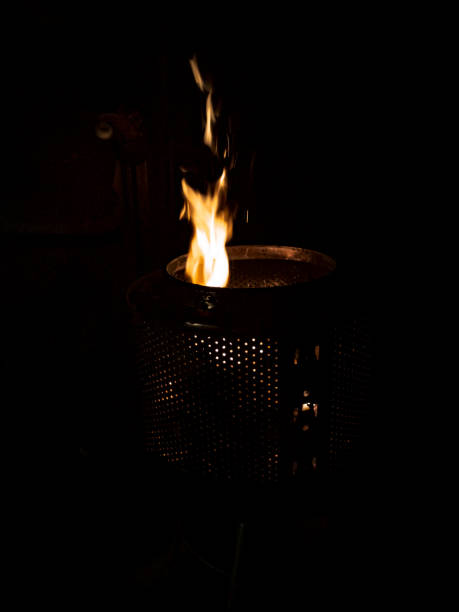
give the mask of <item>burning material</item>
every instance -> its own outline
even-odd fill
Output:
[[[193,226],[193,233],[188,254],[185,271],[186,278],[193,283],[207,286],[222,287],[227,285],[229,278],[229,263],[225,245],[232,235],[232,216],[226,206],[227,182],[227,172],[224,168],[221,175],[213,184],[209,184],[206,195],[192,188],[187,182],[185,178],[182,179],[182,189],[185,199],[185,203],[180,215],[180,219],[186,216]],[[212,86],[204,81],[201,75],[195,57],[190,62],[192,70],[196,83],[202,92],[207,93],[206,104],[206,114],[203,141],[216,157],[218,150],[214,127],[216,120],[216,116],[212,100]],[[228,158],[228,147],[224,152],[224,158]]]

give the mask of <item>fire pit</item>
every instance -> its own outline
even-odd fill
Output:
[[[133,313],[136,332],[138,379],[142,394],[146,451],[158,454],[167,462],[186,472],[208,478],[228,481],[277,482],[345,468],[355,451],[368,402],[368,335],[364,322],[341,308],[334,260],[321,253],[301,248],[270,246],[229,246],[230,281],[228,287],[208,287],[185,281],[185,256],[177,257],[165,267],[136,281],[128,290],[128,302]]]

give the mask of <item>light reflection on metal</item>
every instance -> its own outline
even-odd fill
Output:
[[[113,127],[109,123],[105,121],[99,121],[96,125],[95,129],[96,135],[100,140],[110,140],[114,133]]]

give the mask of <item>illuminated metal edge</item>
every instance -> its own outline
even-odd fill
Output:
[[[227,247],[229,259],[234,261],[251,259],[252,260],[286,260],[306,263],[319,266],[324,266],[325,270],[325,274],[334,271],[336,267],[336,262],[330,257],[317,251],[298,247],[265,245],[235,245]],[[170,261],[166,268],[167,273],[172,277],[176,278],[178,274],[184,270],[188,255],[184,254]]]

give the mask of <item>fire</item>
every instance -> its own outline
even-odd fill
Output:
[[[217,144],[214,136],[213,127],[216,121],[216,117],[212,101],[212,86],[204,82],[200,73],[197,63],[196,57],[190,60],[190,63],[195,81],[199,88],[203,92],[207,92],[206,105],[206,117],[204,135],[204,142],[211,150],[215,155],[217,152]]]
[[[193,233],[187,258],[185,271],[186,277],[194,283],[207,286],[222,287],[227,285],[229,277],[229,262],[225,245],[232,235],[232,217],[225,207],[227,188],[227,173],[225,168],[216,183],[209,184],[206,195],[194,189],[186,182],[185,178],[182,179],[182,189],[185,199],[185,203],[180,215],[181,220],[185,215],[193,226]],[[214,126],[216,118],[212,100],[213,87],[204,81],[201,75],[195,57],[190,62],[192,70],[196,83],[202,92],[207,93],[206,102],[206,116],[203,141],[209,147],[213,154],[217,155],[217,143],[214,132]],[[226,158],[229,152],[225,150],[224,155]]]
[[[214,186],[209,186],[208,193],[205,195],[195,190],[188,185],[185,179],[182,179],[182,188],[186,201],[181,213],[180,218],[186,215],[192,222],[194,231],[189,250],[185,269],[186,277],[196,284],[217,287],[225,287],[229,277],[229,262],[225,247],[226,242],[231,238],[232,230],[232,219],[224,208],[220,208],[221,201],[225,198],[227,185],[226,180],[226,173],[224,169],[221,176]]]

